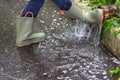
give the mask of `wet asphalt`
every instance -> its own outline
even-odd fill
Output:
[[[44,31],[47,35],[47,39],[45,41],[35,44],[20,48],[15,47],[16,29],[16,15],[18,15],[20,11],[20,9],[24,8],[26,1],[22,0],[16,1],[18,0],[1,0],[0,5],[0,80],[116,80],[116,76],[112,77],[110,75],[108,70],[113,69],[120,64],[120,61],[112,55],[107,53],[109,52],[107,51],[100,46],[95,46],[96,42],[91,43],[93,40],[94,42],[93,37],[95,37],[96,32],[92,31],[94,35],[90,36],[89,40],[84,39],[80,39],[79,28],[80,26],[84,26],[84,23],[80,24],[80,25],[74,20],[59,14],[59,10],[50,0],[46,0],[44,6],[39,13],[35,21],[34,28],[34,32]],[[78,33],[76,35],[76,29],[78,29]],[[90,29],[88,29],[88,32],[91,28],[89,24]]]

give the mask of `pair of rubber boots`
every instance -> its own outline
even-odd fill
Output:
[[[16,45],[17,47],[21,47],[34,43],[41,41],[43,41],[46,37],[46,36],[44,32],[38,33],[33,33],[33,29],[32,31],[33,27],[32,29],[34,22],[34,18],[32,17],[22,17],[18,16],[17,18],[16,27],[17,36],[16,41]],[[67,15],[71,15],[72,17],[80,19],[82,21],[86,22],[95,23],[99,21],[102,15],[102,10],[98,10],[87,12],[85,12],[85,11],[81,9],[73,3],[72,4],[71,8],[67,11],[65,13],[66,17]]]

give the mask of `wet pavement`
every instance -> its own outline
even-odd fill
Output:
[[[0,80],[116,80],[115,76],[114,78],[110,77],[109,72],[110,69],[113,69],[120,64],[120,61],[112,55],[110,54],[100,46],[96,46],[99,44],[100,35],[100,31],[101,29],[95,26],[87,25],[83,23],[80,24],[76,21],[72,19],[63,16],[58,13],[59,9],[49,0],[46,0],[46,4],[44,6],[36,19],[35,25],[34,30],[36,32],[40,31],[44,31],[47,35],[47,39],[44,41],[37,44],[32,45],[21,48],[17,48],[15,45],[15,36],[16,38],[15,24],[16,16],[19,12],[24,6],[26,2],[22,0],[16,1],[18,0],[1,0],[0,5],[0,36]]]

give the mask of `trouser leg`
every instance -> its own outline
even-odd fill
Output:
[[[46,0],[30,0],[26,5],[24,9],[21,14],[22,17],[24,17],[27,12],[32,12],[34,15],[35,18],[37,16],[40,9],[43,5],[45,1]],[[31,17],[33,15],[29,14],[28,15],[27,17]]]
[[[62,10],[68,11],[72,5],[72,1],[70,0],[51,0]]]

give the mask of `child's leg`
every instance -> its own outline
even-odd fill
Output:
[[[98,10],[87,12],[82,9],[75,4],[72,0],[51,0],[62,10],[65,10],[65,12],[63,11],[64,12],[61,11],[61,14],[63,14],[67,16],[69,15],[69,17],[74,18],[76,18],[82,21],[92,23],[98,23],[99,24],[103,19],[103,10],[98,9],[100,10]]]
[[[26,13],[30,11],[31,12],[35,15],[33,16],[36,17],[40,9],[43,5],[45,0],[30,0],[26,5],[26,6],[21,14],[22,17],[24,17]],[[33,15],[29,14],[28,17],[31,17]]]
[[[32,17],[36,17],[41,7],[42,7],[45,0],[30,0],[27,4],[23,11],[21,12],[21,16],[17,16],[16,23],[16,33],[17,31],[16,39],[16,43],[17,47],[21,47],[29,45],[33,43],[39,42],[45,39],[46,37],[45,33],[43,32],[37,33],[33,33],[34,18],[30,18]],[[29,13],[33,12],[32,13],[34,14],[27,14]]]
[[[72,5],[72,1],[70,0],[51,0],[62,10],[68,11]]]

